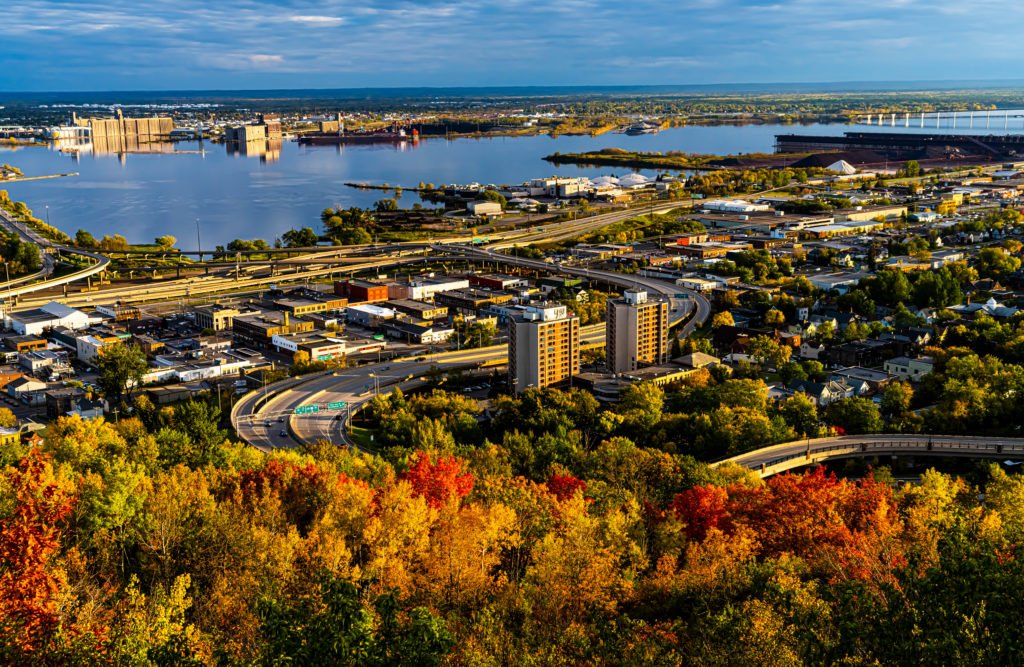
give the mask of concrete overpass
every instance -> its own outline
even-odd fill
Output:
[[[924,456],[1014,459],[1024,459],[1024,438],[967,436],[878,434],[874,435],[857,435],[800,440],[771,446],[744,453],[713,464],[717,466],[729,462],[751,469],[764,478],[806,466],[836,460],[877,456]]]

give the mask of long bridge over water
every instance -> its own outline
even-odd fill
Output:
[[[968,130],[1001,130],[1024,129],[1024,109],[1002,109],[996,110],[943,111],[925,112],[883,112],[863,114],[855,118],[856,123],[867,125],[924,129],[929,128],[941,129],[940,128]]]

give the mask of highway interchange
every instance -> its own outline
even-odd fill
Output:
[[[448,258],[578,276],[624,288],[640,287],[670,300],[670,323],[685,337],[711,317],[710,303],[701,295],[666,282],[623,273],[557,264],[498,252],[522,245],[548,243],[568,239],[646,212],[665,213],[683,205],[667,204],[646,209],[618,211],[536,228],[503,231],[488,236],[486,248],[475,245],[480,241],[468,236],[429,241],[331,248],[273,262],[227,263],[207,269],[207,275],[151,282],[147,288],[133,285],[67,294],[67,286],[108,270],[111,260],[102,254],[55,244],[0,210],[0,226],[42,247],[44,264],[40,272],[0,283],[0,296],[4,296],[10,310],[34,308],[56,298],[72,306],[93,306],[120,302],[154,302],[207,295],[251,292],[273,284],[283,284],[336,275],[347,275]],[[410,390],[449,372],[505,365],[507,352],[505,345],[424,355],[281,381],[248,393],[235,404],[230,418],[239,438],[264,451],[324,440],[354,446],[348,432],[348,419],[377,393],[399,387]],[[794,441],[751,451],[723,461],[747,467],[763,477],[830,460],[873,455],[925,455],[1024,458],[1024,439],[909,435],[864,435]],[[58,252],[85,257],[90,265],[59,278],[52,278]],[[603,345],[604,324],[583,328],[581,346]],[[317,405],[316,413],[296,414],[298,407]],[[66,296],[57,298],[48,292],[62,286]]]

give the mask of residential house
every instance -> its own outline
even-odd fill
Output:
[[[902,356],[885,360],[884,367],[885,372],[898,378],[904,381],[917,381],[934,371],[934,361],[933,357],[923,356],[913,358]]]
[[[854,397],[856,393],[855,388],[844,381],[831,380],[824,382],[813,382],[805,380],[795,380],[787,386],[791,391],[807,394],[820,408],[842,399]]]

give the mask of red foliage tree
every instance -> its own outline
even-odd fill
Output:
[[[573,497],[577,491],[585,492],[587,486],[585,481],[579,479],[571,475],[562,475],[552,474],[547,481],[547,485],[548,489],[560,502]]]
[[[425,498],[431,507],[440,508],[454,498],[462,498],[469,494],[473,487],[474,479],[471,474],[463,472],[465,462],[452,456],[438,456],[436,462],[432,462],[429,453],[418,451],[408,469],[401,477],[410,482],[415,493]]]
[[[731,526],[728,514],[727,506],[729,499],[729,492],[720,486],[706,485],[692,488],[680,493],[676,494],[670,507],[676,516],[687,525],[685,529],[690,538],[696,540],[703,540],[711,528],[726,530]]]
[[[61,621],[57,604],[57,598],[64,581],[50,570],[50,561],[59,548],[60,525],[72,510],[74,499],[53,480],[48,470],[48,457],[33,449],[19,464],[18,468],[7,473],[7,481],[16,501],[11,513],[0,521],[0,634],[3,642],[26,653],[37,652],[59,627]]]

